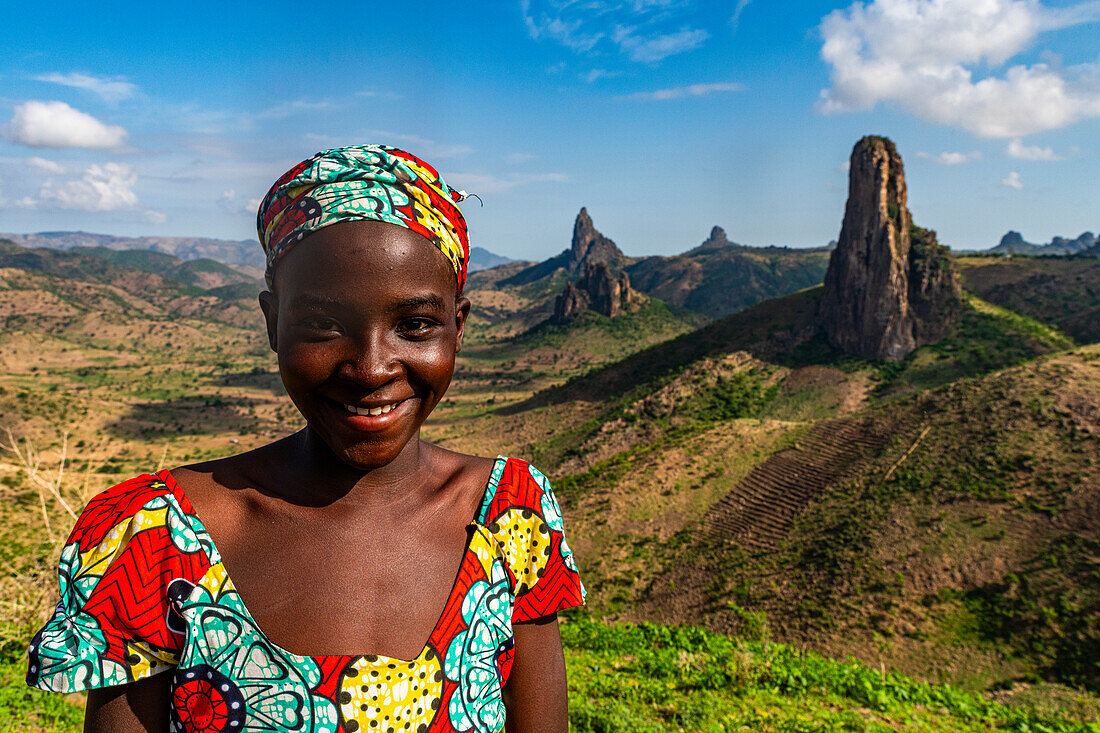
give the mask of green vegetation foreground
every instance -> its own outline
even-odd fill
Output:
[[[979,731],[994,730],[1053,733],[1100,732],[1100,724],[1079,719],[1094,716],[1097,711],[1050,712],[1026,706],[1006,706],[946,685],[929,684],[853,661],[832,660],[782,644],[735,639],[689,626],[602,624],[578,614],[562,626],[570,683],[570,725],[577,733],[646,733],[650,731]],[[16,644],[6,644],[0,674],[0,727],[8,731],[79,731],[82,725],[82,703],[76,695],[68,701],[22,686],[23,660]]]

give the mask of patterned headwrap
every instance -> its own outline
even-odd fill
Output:
[[[293,247],[309,234],[329,225],[345,221],[370,220],[386,222],[407,228],[425,237],[448,258],[456,274],[459,294],[464,289],[469,253],[467,226],[461,213],[455,205],[466,197],[465,192],[450,189],[433,167],[408,152],[384,145],[357,145],[322,151],[289,170],[272,187],[258,208],[257,223],[259,238],[267,257],[266,279],[270,287],[276,263]]]

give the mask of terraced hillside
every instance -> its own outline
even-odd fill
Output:
[[[786,540],[793,523],[810,503],[817,499],[845,477],[857,471],[881,452],[890,434],[885,426],[869,419],[825,420],[814,424],[805,436],[792,446],[773,454],[756,466],[736,486],[709,509],[696,536],[697,541],[719,547],[723,545],[752,550],[775,550]]]

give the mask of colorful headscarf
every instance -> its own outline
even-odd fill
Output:
[[[289,250],[309,234],[329,225],[345,221],[367,220],[382,221],[404,227],[424,236],[448,258],[455,272],[460,294],[465,283],[469,251],[467,227],[462,214],[454,204],[466,198],[466,192],[451,190],[433,167],[406,151],[384,145],[357,145],[322,151],[292,168],[273,185],[260,205],[257,217],[259,239],[267,257],[267,281],[270,286],[275,265]]]

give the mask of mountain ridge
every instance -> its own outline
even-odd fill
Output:
[[[1073,240],[1060,236],[1053,237],[1051,241],[1045,244],[1037,244],[1026,242],[1018,231],[1011,230],[1002,237],[999,243],[986,251],[991,253],[1041,255],[1063,255],[1084,254],[1088,256],[1095,256],[1100,255],[1100,239],[1091,231],[1085,231]]]

